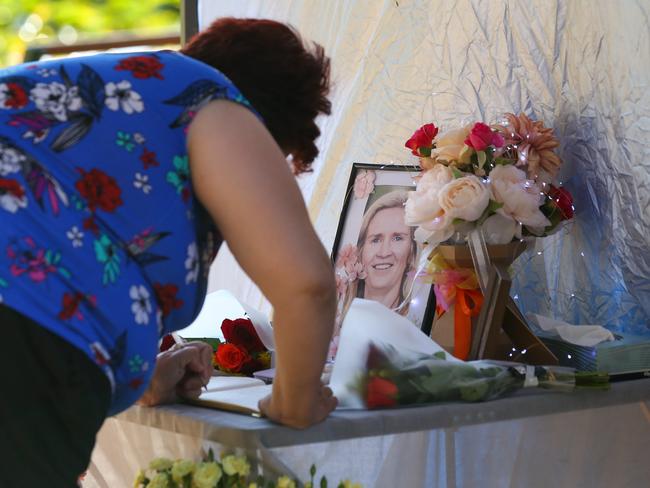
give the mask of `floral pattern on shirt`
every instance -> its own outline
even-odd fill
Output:
[[[106,374],[114,394],[110,414],[124,409],[140,396],[151,375],[159,336],[188,325],[197,316],[207,288],[207,271],[222,238],[193,194],[186,144],[187,127],[197,112],[213,99],[224,98],[251,107],[234,85],[216,69],[172,51],[152,53],[108,54],[41,62],[0,70],[0,229],[0,300],[81,349]]]

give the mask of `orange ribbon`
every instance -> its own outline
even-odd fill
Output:
[[[454,356],[462,360],[467,360],[469,354],[472,334],[471,319],[479,314],[483,301],[483,296],[479,289],[470,290],[456,287],[456,297],[454,317]]]

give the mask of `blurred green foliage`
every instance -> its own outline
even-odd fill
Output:
[[[6,66],[22,62],[27,45],[46,43],[62,43],[70,44],[90,36],[94,39],[120,31],[127,31],[144,36],[151,36],[180,32],[180,0],[0,0],[0,66]]]

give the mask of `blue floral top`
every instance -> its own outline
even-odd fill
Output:
[[[152,53],[107,54],[34,63],[0,70],[0,301],[27,316],[86,353],[106,373],[113,390],[112,415],[132,404],[143,393],[152,373],[160,335],[188,325],[198,314],[206,292],[207,272],[221,239],[194,195],[190,180],[186,143],[186,130],[195,113],[210,100],[224,98],[251,107],[234,85],[219,71],[173,51]]]

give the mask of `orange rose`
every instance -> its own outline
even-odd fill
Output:
[[[218,367],[233,373],[239,372],[242,367],[250,358],[246,351],[233,344],[225,343],[219,345],[215,354],[215,362]]]

